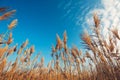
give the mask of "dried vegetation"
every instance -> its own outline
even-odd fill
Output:
[[[50,61],[46,67],[45,68],[44,61],[44,57],[42,57],[40,62],[39,63],[37,59],[39,58],[40,54],[39,52],[33,60],[30,59],[35,50],[34,46],[29,47],[31,48],[26,48],[30,41],[26,40],[19,48],[17,44],[13,46],[9,46],[12,44],[13,40],[12,31],[11,31],[17,24],[17,19],[13,20],[8,26],[8,30],[5,34],[1,34],[0,37],[0,80],[119,80],[120,78],[120,58],[119,47],[117,47],[118,43],[120,39],[119,31],[117,29],[109,30],[109,39],[105,39],[101,32],[100,21],[97,15],[95,13],[94,15],[94,24],[95,24],[92,30],[92,31],[94,35],[90,35],[87,31],[83,34],[81,38],[84,42],[80,44],[86,49],[86,53],[84,53],[74,45],[71,49],[67,47],[67,35],[66,30],[63,35],[63,39],[61,39],[57,33],[56,38],[56,43],[55,47],[53,44],[52,48],[52,52],[51,57],[52,55],[52,60]],[[0,21],[5,20],[9,18],[14,14],[16,10],[14,10],[6,12],[8,8],[0,8],[0,12],[3,14],[0,17]],[[9,55],[17,53],[17,57],[15,61],[10,62],[8,61],[8,57]]]

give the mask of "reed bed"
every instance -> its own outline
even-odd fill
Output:
[[[120,39],[119,31],[116,29],[112,29],[114,30],[109,29],[109,37],[107,40],[105,37],[102,33],[102,30],[100,25],[100,21],[96,13],[93,17],[94,21],[94,25],[91,30],[93,34],[89,34],[89,32],[85,31],[80,38],[83,42],[80,44],[84,47],[85,51],[84,53],[81,49],[79,49],[75,46],[71,47],[73,48],[68,48],[67,43],[67,32],[65,31],[63,35],[63,39],[61,39],[57,33],[56,38],[56,44],[52,45],[51,54],[52,59],[45,68],[44,61],[44,57],[42,57],[40,62],[38,62],[38,59],[40,55],[40,53],[39,52],[33,60],[31,60],[32,54],[34,54],[35,50],[35,48],[33,44],[31,47],[27,48],[28,43],[29,45],[29,40],[27,40],[20,45],[20,47],[16,44],[14,45],[13,43],[13,38],[12,33],[13,27],[14,29],[17,24],[18,20],[16,19],[15,19],[8,25],[8,29],[5,34],[1,34],[0,37],[0,80],[119,80],[120,78],[120,55],[119,50],[120,50],[117,43],[119,43]],[[16,10],[7,11],[8,8],[4,8],[0,8],[0,13],[3,13],[0,17],[0,21],[9,19],[14,13],[15,15]],[[8,57],[12,54],[16,54],[14,53],[18,54],[15,61],[8,61]],[[14,46],[11,46],[10,46],[12,43]]]

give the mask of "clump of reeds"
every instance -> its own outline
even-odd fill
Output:
[[[102,33],[100,25],[100,20],[96,13],[95,15],[94,13],[94,24],[95,24],[92,30],[93,34],[91,35],[86,30],[81,37],[84,43],[85,48],[88,51],[84,51],[85,53],[81,50],[74,46],[72,48],[68,48],[67,41],[67,32],[65,31],[63,35],[63,39],[62,40],[58,34],[56,36],[56,46],[52,45],[52,50],[51,54],[52,60],[47,64],[49,65],[45,66],[45,60],[43,56],[39,62],[38,63],[38,59],[40,55],[40,53],[38,53],[32,60],[31,58],[35,51],[35,47],[33,46],[29,47],[31,48],[26,48],[29,43],[28,39],[20,45],[20,48],[18,48],[18,44],[14,45],[15,46],[11,46],[9,45],[13,43],[13,35],[11,31],[17,24],[17,19],[15,19],[9,24],[8,29],[6,33],[1,35],[0,38],[0,80],[119,80],[120,78],[120,55],[118,45],[120,38],[119,32],[116,28],[112,30],[109,30],[109,38],[106,40]],[[12,16],[15,12],[17,10],[13,10],[6,12],[8,8],[0,8],[0,12],[4,13],[0,16],[0,20],[6,20]],[[8,56],[9,58],[11,54],[16,54],[17,52],[17,56],[15,61],[8,61]]]

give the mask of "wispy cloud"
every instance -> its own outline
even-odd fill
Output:
[[[120,33],[120,0],[102,0],[101,3],[101,7],[99,8],[95,8],[95,9],[90,11],[87,15],[86,18],[86,22],[87,22],[89,26],[93,26],[93,13],[97,13],[100,18],[101,24],[100,26],[102,27],[103,35],[107,41],[109,37],[108,33],[109,35],[108,28],[110,29],[117,28],[119,32],[117,33]],[[116,46],[119,47],[120,47],[119,45],[120,43],[120,41],[117,41],[118,45]],[[109,42],[108,40],[107,42]]]
[[[86,18],[87,23],[90,25],[93,25],[90,23],[93,23],[93,21],[92,17],[93,13],[97,13],[99,16],[101,21],[101,25],[103,28],[104,35],[108,36],[107,35],[108,31],[107,32],[107,28],[111,28],[116,27],[120,30],[120,0],[102,0],[101,3],[102,3],[100,8],[95,9],[89,12],[89,13]]]
[[[64,19],[68,21],[71,20],[71,22],[69,22],[69,23],[73,22],[71,23],[75,26],[84,26],[85,22],[84,23],[85,17],[85,16],[90,10],[91,8],[92,10],[95,5],[96,4],[92,4],[94,0],[92,1],[88,1],[86,4],[86,1],[76,0],[70,0],[66,1],[62,1],[58,6],[58,8],[62,8],[63,9],[63,13],[64,13],[62,17]]]

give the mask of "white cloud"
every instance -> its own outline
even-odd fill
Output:
[[[117,27],[117,28],[120,34],[120,0],[101,0],[101,6],[102,4],[101,8],[94,9],[87,14],[86,18],[86,22],[90,21],[89,22],[88,25],[91,26],[93,25],[93,16],[92,18],[94,12],[95,13],[96,12],[100,18],[101,22],[101,26],[103,31],[103,33],[106,38],[106,41],[109,36],[108,35],[108,29],[106,28],[111,28],[111,29],[115,27]]]
[[[119,30],[120,28],[120,0],[103,0],[101,1],[102,5],[103,8],[101,8],[95,9],[89,12],[86,18],[86,21],[91,21],[92,19],[93,21],[92,16],[95,11],[100,17],[101,21],[101,26],[105,27],[102,29],[105,29],[109,27],[110,28],[114,26],[114,27],[118,27]]]

